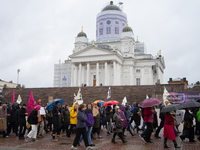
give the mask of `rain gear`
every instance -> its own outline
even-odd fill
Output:
[[[127,128],[128,126],[127,120],[125,114],[124,115],[124,110],[125,106],[123,105],[121,105],[120,108],[121,112],[120,110],[120,115],[122,119],[124,119],[123,123],[122,121],[123,128]]]
[[[73,105],[71,109],[70,110],[70,124],[77,124],[77,109],[76,112],[74,108],[76,104],[77,103],[73,103]]]
[[[115,110],[115,113],[113,117],[113,121],[115,122],[116,126],[116,130],[114,130],[114,133],[120,133],[121,132],[122,133],[123,132],[122,127],[123,129],[122,119],[119,112],[117,111],[118,109],[117,107]]]

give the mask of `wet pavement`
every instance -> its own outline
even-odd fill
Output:
[[[70,138],[66,137],[67,136],[63,133],[61,138],[58,138],[58,141],[54,142],[51,138],[50,133],[44,133],[44,138],[40,138],[36,139],[39,141],[35,142],[33,142],[30,138],[28,142],[23,141],[25,140],[20,140],[13,134],[8,138],[2,138],[1,134],[0,141],[0,150],[34,150],[38,149],[43,150],[70,150],[74,139],[76,134],[72,134]],[[112,150],[116,149],[121,150],[134,150],[132,149],[139,150],[150,150],[154,149],[155,150],[159,150],[164,149],[163,146],[163,138],[162,135],[163,131],[162,129],[160,135],[162,138],[160,139],[154,138],[153,134],[152,133],[153,141],[155,143],[148,143],[150,144],[145,143],[140,139],[139,134],[137,134],[133,137],[131,136],[129,132],[126,131],[126,136],[127,134],[126,140],[129,141],[125,144],[123,144],[119,138],[116,138],[117,144],[115,144],[111,143],[112,134],[111,136],[107,136],[106,134],[106,130],[105,129],[100,133],[103,137],[103,139],[99,139],[93,140],[91,141],[96,145],[93,149],[100,150]],[[182,142],[178,136],[177,137],[177,142],[181,147],[181,149],[186,150],[200,150],[200,146],[199,142],[191,143],[188,141]],[[76,147],[80,150],[85,150],[84,142],[82,142],[80,146]],[[170,146],[169,150],[174,149],[172,141],[168,140],[168,146]]]

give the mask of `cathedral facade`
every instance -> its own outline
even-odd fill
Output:
[[[110,1],[110,4],[103,8],[101,12],[97,15],[96,22],[96,41],[89,42],[86,33],[83,32],[83,30],[79,33],[75,39],[75,46],[73,52],[73,54],[69,56],[71,60],[67,60],[69,61],[71,70],[70,75],[70,82],[67,86],[74,86],[72,87],[81,86],[107,86],[130,85],[154,85],[159,80],[162,85],[165,66],[164,58],[161,54],[161,51],[156,57],[148,54],[144,42],[141,42],[135,39],[134,33],[131,27],[129,27],[127,20],[127,16],[118,6],[114,5],[113,1]],[[55,72],[54,74],[54,87],[55,85]],[[62,81],[63,77],[60,77]],[[69,78],[65,76],[67,79]]]

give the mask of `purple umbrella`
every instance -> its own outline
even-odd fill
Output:
[[[157,105],[161,103],[162,103],[162,101],[158,99],[154,98],[149,98],[151,99],[147,99],[141,103],[141,107],[146,108],[147,107],[151,107],[155,105]]]

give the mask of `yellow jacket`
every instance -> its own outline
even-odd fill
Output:
[[[75,102],[70,110],[70,124],[77,124],[77,111],[74,111],[74,108],[76,104]]]

